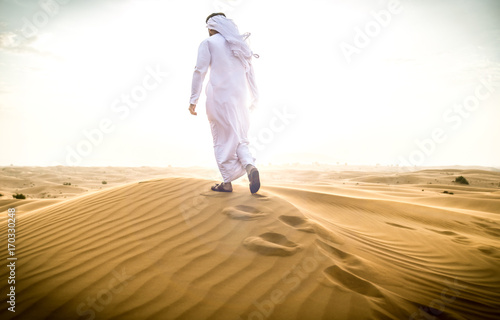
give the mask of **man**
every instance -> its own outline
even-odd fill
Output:
[[[252,101],[250,108],[254,109],[258,96],[252,64],[252,57],[259,55],[254,55],[245,41],[249,34],[240,35],[236,24],[222,13],[212,13],[206,20],[209,36],[199,46],[197,61],[192,82],[192,90],[189,111],[196,116],[196,105],[200,96],[205,76],[210,67],[210,78],[205,90],[207,95],[206,110],[212,133],[216,161],[224,181],[211,187],[212,191],[225,192],[232,192],[232,181],[247,173],[250,184],[250,193],[256,193],[260,187],[259,172],[255,166],[255,161],[248,148],[249,111],[247,105],[247,92],[249,88]]]

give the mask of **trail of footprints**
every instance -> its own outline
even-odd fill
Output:
[[[302,249],[302,246],[290,240],[283,234],[272,232],[268,232],[255,236],[248,237],[243,241],[243,245],[248,249],[263,255],[272,256],[289,256],[294,254]],[[222,210],[222,213],[235,220],[246,220],[246,221],[258,219],[268,216],[270,212],[268,208],[262,207],[256,207],[248,205],[239,205],[228,207]],[[315,232],[304,218],[293,216],[280,216],[279,219],[285,223],[299,230],[307,232]],[[270,199],[265,196],[259,195],[258,201],[267,201]]]
[[[336,263],[325,268],[322,273],[323,277],[319,280],[323,285],[359,294],[368,298],[380,298],[384,296],[383,290],[376,285],[348,270],[344,266],[359,266],[364,264],[360,258],[339,249],[331,245],[340,245],[344,243],[342,239],[321,226],[303,217],[292,215],[281,215],[277,218],[283,223],[299,231],[317,234],[316,245]],[[273,232],[267,232],[256,236],[251,236],[244,239],[243,244],[246,248],[259,254],[267,256],[279,256],[284,257],[293,255],[303,249],[301,245],[292,241],[282,234]],[[233,219],[249,221],[264,218],[273,212],[267,207],[256,207],[248,205],[238,205],[223,209],[222,213]],[[495,237],[500,236],[500,229],[496,223],[477,217],[478,222],[474,222],[477,228],[481,229],[487,234]],[[452,241],[462,244],[470,244],[471,240],[467,237],[448,230],[427,229],[433,232],[452,237]],[[482,245],[477,248],[482,254],[500,259],[500,248]],[[390,222],[385,222],[391,226],[404,229],[415,230],[411,227]],[[268,197],[259,194],[258,201],[270,201]]]
[[[486,234],[495,237],[500,237],[500,228],[496,227],[499,226],[493,221],[482,218],[476,217],[475,219],[480,222],[472,222],[477,228]],[[467,245],[474,244],[467,236],[460,235],[455,232],[446,230],[438,230],[427,228],[427,230],[446,236],[453,237],[451,240],[457,243]],[[487,256],[494,258],[500,259],[500,248],[488,245],[478,244],[476,243],[478,251]],[[460,222],[458,223],[465,224]]]
[[[289,215],[281,215],[277,218],[283,223],[299,231],[310,233],[314,233],[325,240],[316,239],[317,246],[335,260],[339,260],[342,264],[353,265],[358,265],[362,263],[358,258],[326,243],[325,241],[332,243],[339,244],[344,243],[341,239],[335,237],[327,230],[305,218],[299,216]],[[345,290],[352,291],[367,297],[381,297],[382,293],[377,286],[362,278],[344,269],[338,265],[334,264],[323,269],[323,276],[320,281],[324,285],[330,287],[339,287]],[[247,249],[266,256],[279,256],[283,257],[293,255],[303,249],[301,245],[292,241],[282,234],[273,232],[268,232],[255,236],[251,236],[244,239],[243,244]],[[271,213],[269,208],[263,207],[256,207],[248,205],[238,205],[223,209],[222,213],[233,219],[249,221],[266,217]],[[259,200],[265,201],[270,199],[261,195]]]

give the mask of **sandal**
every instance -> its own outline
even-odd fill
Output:
[[[229,190],[225,189],[224,188],[224,183],[218,183],[220,184],[216,184],[213,186],[211,188],[212,191],[223,192],[231,192],[233,191],[232,189],[232,185],[231,188]]]
[[[250,182],[249,186],[252,194],[256,193],[260,188],[260,184],[259,171],[254,167],[253,166],[248,174],[248,178]]]

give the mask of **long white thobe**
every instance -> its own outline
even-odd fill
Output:
[[[199,47],[197,61],[192,82],[191,104],[197,104],[201,92],[204,78],[210,67],[210,76],[205,91],[207,96],[206,103],[206,110],[212,133],[215,157],[224,182],[230,182],[240,177],[246,173],[245,167],[249,164],[254,165],[255,160],[250,153],[248,145],[249,115],[247,104],[247,75],[244,67],[240,60],[233,55],[226,41],[222,35],[216,34],[202,41]]]

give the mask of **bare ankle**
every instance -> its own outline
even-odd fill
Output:
[[[247,174],[249,174],[252,169],[256,167],[255,166],[251,164],[247,164],[245,167]]]

